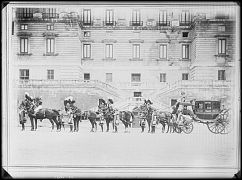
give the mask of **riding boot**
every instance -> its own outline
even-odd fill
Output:
[[[73,132],[73,125],[70,125],[70,132]]]

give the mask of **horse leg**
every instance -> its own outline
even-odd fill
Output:
[[[103,133],[103,125],[101,125],[101,129]]]
[[[37,128],[37,118],[34,118],[35,122],[35,129],[34,129],[36,132]]]
[[[150,131],[150,122],[148,120],[148,134]]]
[[[109,120],[106,120],[106,124],[107,128],[106,132],[110,131],[109,130]]]
[[[51,129],[53,132],[54,128],[54,123],[52,119],[49,119],[50,122],[52,126]]]

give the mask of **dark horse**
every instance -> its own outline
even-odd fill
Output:
[[[167,125],[167,129],[166,133],[168,133],[170,129],[170,132],[174,132],[173,127],[173,116],[170,112],[162,111],[158,111],[157,114],[157,123],[160,123],[162,126],[162,131],[164,134],[164,132]]]
[[[60,115],[58,111],[53,109],[49,109],[45,108],[41,109],[34,115],[34,110],[37,105],[38,107],[38,100],[35,99],[34,102],[27,102],[25,108],[26,106],[27,113],[30,119],[31,125],[31,131],[35,131],[37,128],[37,120],[40,119],[40,120],[47,119],[51,122],[52,126],[52,131],[54,128],[54,124],[55,122],[58,132],[61,128],[61,124],[59,118],[60,120]]]
[[[148,107],[146,104],[142,104],[144,105],[139,106],[138,111],[139,109],[140,116],[144,117],[144,120],[145,118],[148,124],[148,132],[150,132],[151,124],[152,117],[152,113],[154,109],[152,107]]]
[[[104,110],[104,118],[106,122],[107,129],[106,132],[110,131],[109,130],[109,125],[112,121],[113,123],[114,117],[114,111],[109,111],[111,110],[107,108],[105,112]],[[114,130],[114,125],[113,128]]]
[[[82,113],[81,109],[80,109],[73,105],[71,108],[72,108],[73,119],[74,125],[74,132],[78,132],[79,130],[79,122],[81,122],[82,118]]]
[[[98,117],[96,112],[94,111],[89,110],[87,113],[87,117],[91,124],[92,128],[91,127],[91,132],[94,132],[94,128],[96,133],[97,129],[97,124],[96,120],[97,122],[97,117]]]
[[[128,131],[126,130],[130,127],[131,129],[132,119],[134,119],[134,116],[132,112],[128,111],[120,111],[120,115],[119,113],[120,117],[120,119],[124,125],[125,127],[125,132],[130,132]]]

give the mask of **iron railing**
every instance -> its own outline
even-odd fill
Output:
[[[143,26],[143,21],[130,21],[130,26]]]

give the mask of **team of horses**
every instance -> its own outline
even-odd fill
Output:
[[[33,131],[37,130],[38,125],[38,120],[41,121],[44,119],[48,119],[52,126],[53,131],[56,124],[57,131],[61,131],[64,126],[66,122],[64,117],[66,116],[69,120],[71,115],[67,115],[64,110],[59,110],[47,108],[40,109],[35,115],[34,110],[39,104],[40,100],[41,99],[35,98],[32,104],[28,101],[24,101],[20,104],[19,109],[20,109],[19,116],[20,124],[22,124],[22,130],[24,130],[24,124],[26,121],[28,115],[31,125],[31,130]],[[74,126],[74,131],[79,132],[79,123],[84,119],[88,119],[91,124],[91,132],[97,132],[97,124],[103,119],[106,125],[106,131],[109,132],[109,125],[112,124],[113,131],[116,127],[114,119],[114,114],[110,114],[108,113],[101,116],[98,112],[90,110],[83,112],[78,108],[74,105],[74,109],[72,112],[72,118],[70,118],[74,121],[70,124],[74,124],[70,126],[72,132]],[[169,112],[155,110],[156,118],[156,125],[161,124],[163,134],[166,128],[166,133],[170,132],[174,132],[176,128],[176,115]],[[129,132],[128,129],[131,128],[132,122],[134,118],[133,112],[129,111],[118,111],[117,115],[119,116],[119,120],[122,122],[125,128],[125,132]],[[148,125],[148,132],[150,132],[152,118],[148,117],[147,114],[148,108],[144,105],[142,105],[138,108],[139,112],[138,116],[145,119]],[[104,124],[100,123],[101,129],[103,132],[103,125]]]

